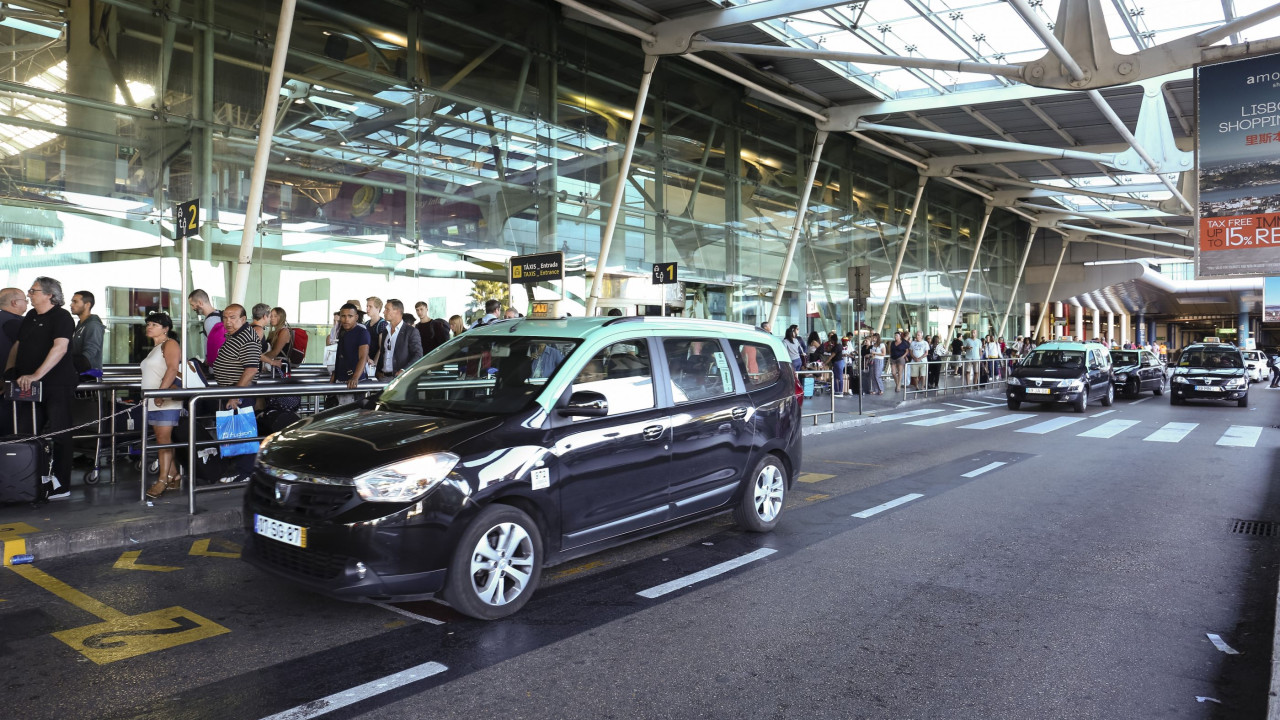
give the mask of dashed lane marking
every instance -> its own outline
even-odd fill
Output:
[[[988,411],[982,410],[970,410],[966,411],[958,411],[948,415],[933,417],[905,423],[905,424],[919,426],[932,426],[959,421],[988,414]]]
[[[968,478],[974,478],[1003,466],[1007,463],[997,461],[976,469],[968,473],[962,474],[961,477]]]
[[[855,466],[874,467],[883,467],[883,464],[866,463],[849,461],[829,460],[819,460],[819,462],[834,464],[851,465]]]
[[[1062,428],[1086,419],[1082,417],[1061,417],[1056,418],[1030,426],[1016,430],[1016,432],[1023,433],[1038,434],[1042,435]]]
[[[1232,425],[1215,444],[1219,446],[1230,447],[1255,447],[1261,436],[1263,427],[1257,426],[1246,426]]]
[[[764,558],[777,552],[771,548],[762,548],[748,554],[716,565],[684,577],[638,592],[640,596],[653,599],[669,593],[725,573],[742,566]]]
[[[415,613],[384,602],[377,602],[373,604],[384,609],[415,620],[435,625],[444,625],[444,621]]]
[[[816,502],[832,498],[831,496],[826,494],[815,494],[810,496],[809,496],[804,499],[805,502]]]
[[[913,493],[898,498],[866,510],[853,514],[852,517],[863,519],[871,517],[881,512],[891,509],[925,496],[923,494]]]
[[[798,481],[804,483],[816,483],[835,477],[835,475],[829,474],[814,473],[810,472],[801,473],[797,478]]]
[[[447,671],[448,667],[436,662],[428,662],[414,667],[305,704],[270,716],[262,720],[308,720],[412,683]]]
[[[1078,434],[1077,437],[1099,438],[1106,439],[1111,438],[1129,428],[1139,424],[1139,421],[1133,420],[1114,419],[1106,422],[1096,427],[1084,432]]]
[[[984,430],[1002,426],[1036,416],[1029,414],[1008,414],[971,424],[959,426],[962,429],[967,429]]]
[[[1172,422],[1166,424],[1160,429],[1144,438],[1144,441],[1155,442],[1175,443],[1179,442],[1188,434],[1198,426],[1198,423],[1180,423]]]
[[[1153,399],[1154,396],[1149,396],[1127,403],[1130,405],[1135,405]]]

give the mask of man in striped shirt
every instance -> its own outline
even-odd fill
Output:
[[[253,382],[258,372],[261,349],[260,343],[252,328],[246,321],[246,312],[243,306],[236,304],[230,304],[223,310],[222,319],[227,333],[225,343],[218,353],[212,369],[217,385],[225,387],[249,387]],[[252,399],[231,398],[227,403],[227,409],[235,409],[242,405],[252,406]]]

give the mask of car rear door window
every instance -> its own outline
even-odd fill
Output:
[[[772,348],[765,344],[748,342],[738,343],[734,342],[739,369],[746,385],[747,390],[751,391],[767,387],[777,382],[780,376],[779,364]]]
[[[717,339],[664,339],[664,347],[669,369],[672,397],[675,403],[691,402],[734,393],[734,383],[732,371],[722,345]]]
[[[571,387],[571,392],[590,391],[601,393],[608,403],[608,416],[652,408],[656,406],[652,376],[652,366],[648,340],[643,337],[610,344],[595,354],[578,373]]]

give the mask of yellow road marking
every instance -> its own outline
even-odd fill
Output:
[[[820,462],[836,464],[871,467],[884,467],[880,464],[866,463],[848,461],[826,460],[817,460]]]
[[[797,481],[804,483],[815,483],[835,477],[833,474],[824,474],[807,472],[802,474],[797,477]]]
[[[233,550],[228,552],[210,550],[211,539],[206,538],[195,541],[189,551],[189,555],[196,556],[204,556],[230,558],[240,558],[242,548],[238,544],[228,541],[220,541],[222,545]]]
[[[556,572],[552,577],[555,579],[571,576],[607,565],[606,561],[593,560],[579,565]]]
[[[142,551],[125,551],[113,566],[114,569],[127,570],[135,570],[159,572],[170,572],[183,569],[178,566],[168,566],[141,564],[136,562]]]
[[[31,565],[9,566],[9,569],[74,606],[105,621],[119,621],[129,617],[123,613],[71,587]]]
[[[9,538],[7,539],[0,539],[0,557],[2,560],[1,564],[5,566],[11,566],[12,558],[16,555],[26,554],[25,538]]]
[[[36,533],[38,529],[26,523],[20,522],[0,522],[0,540],[6,540]]]
[[[97,664],[101,665],[227,633],[229,629],[181,607],[172,607],[53,633],[55,637]]]
[[[831,495],[821,494],[816,494],[809,496],[804,499],[805,502],[815,502],[830,499]]]

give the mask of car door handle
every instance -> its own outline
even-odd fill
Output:
[[[644,428],[642,431],[643,436],[645,440],[656,440],[662,437],[666,429],[664,425],[652,425]]]
[[[748,412],[748,408],[744,407],[734,407],[731,412],[733,419],[741,420],[745,418]]]

